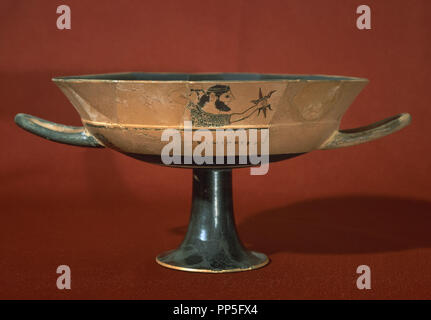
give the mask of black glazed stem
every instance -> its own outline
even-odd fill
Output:
[[[179,248],[160,255],[156,259],[158,263],[166,267],[185,271],[208,272],[229,272],[250,270],[261,267],[268,263],[268,258],[263,254],[246,250],[239,239],[235,225],[233,213],[232,184],[232,169],[216,169],[194,168],[193,173],[193,186],[191,215],[186,236]]]
[[[237,235],[233,212],[232,183],[232,169],[193,169],[193,180],[192,203],[191,214],[188,231],[183,243],[189,243],[195,241],[194,239],[198,239],[201,241],[207,242],[207,246],[232,245],[234,250],[243,250],[243,247]]]

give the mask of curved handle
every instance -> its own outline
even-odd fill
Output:
[[[353,129],[341,130],[335,132],[319,149],[331,149],[356,145],[377,139],[393,133],[407,126],[411,121],[411,116],[407,113],[403,113],[398,115],[388,118],[370,125]]]
[[[65,144],[86,147],[105,147],[98,142],[95,138],[87,133],[84,127],[67,126],[48,121],[31,115],[20,113],[15,116],[15,123],[23,129],[46,139]]]

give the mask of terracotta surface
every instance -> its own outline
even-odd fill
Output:
[[[55,1],[1,2],[0,10],[9,14],[0,23],[0,60],[2,107],[0,111],[2,155],[1,168],[0,297],[5,298],[129,298],[154,299],[177,298],[277,299],[292,298],[431,298],[431,234],[431,198],[428,101],[430,12],[430,1],[410,1],[407,11],[405,1],[382,1],[372,4],[373,30],[360,32],[355,26],[356,1],[268,1],[264,4],[256,1],[196,2],[152,2],[126,1],[100,5],[68,0],[72,10],[72,31],[55,30]],[[188,219],[191,179],[190,170],[164,168],[139,162],[108,150],[88,150],[50,143],[21,130],[12,122],[16,112],[25,112],[65,124],[80,125],[79,117],[50,79],[60,75],[110,72],[126,70],[196,72],[241,72],[345,74],[368,78],[370,82],[343,118],[341,128],[357,127],[403,112],[410,112],[414,122],[401,132],[371,143],[345,149],[314,152],[302,157],[272,164],[267,176],[250,176],[247,168],[234,172],[236,218],[241,238],[249,248],[269,254],[272,261],[266,268],[239,274],[211,275],[182,273],[162,268],[154,262],[154,255],[177,246],[183,237]],[[360,291],[355,287],[357,265],[368,264],[372,271],[372,291]],[[72,291],[56,290],[56,267],[65,263],[72,268]]]
[[[181,76],[170,75],[166,77],[168,81],[155,80],[151,75],[139,74],[129,75],[97,75],[89,80],[84,77],[70,78],[58,78],[54,80],[78,111],[87,130],[104,144],[128,153],[151,155],[160,155],[167,142],[161,140],[163,129],[184,129],[184,121],[192,121],[194,129],[231,129],[268,128],[270,136],[269,154],[287,154],[308,152],[319,148],[338,128],[341,117],[368,81],[364,79],[354,78],[299,76],[283,76],[289,79],[279,79],[259,80],[238,80],[248,75],[229,75],[236,80],[211,80],[224,75],[202,75],[203,81],[193,81],[193,74],[191,81],[183,81]],[[230,88],[220,98],[208,91],[217,87]],[[213,104],[216,99],[230,110],[218,110]],[[200,107],[202,96],[208,97],[209,101]],[[204,115],[213,117],[205,120]],[[197,111],[204,114],[193,115]],[[263,101],[262,96],[268,96]],[[269,105],[271,109],[265,107]]]

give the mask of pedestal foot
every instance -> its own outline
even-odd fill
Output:
[[[269,263],[268,257],[261,253],[246,250],[240,241],[237,234],[233,214],[232,191],[232,169],[193,169],[193,192],[191,216],[186,237],[178,249],[169,251],[159,255],[156,259],[157,263],[165,267],[183,271],[215,273],[244,271],[256,269],[264,266]]]

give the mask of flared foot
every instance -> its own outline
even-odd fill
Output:
[[[165,267],[177,270],[192,272],[214,273],[237,272],[257,269],[264,266],[269,263],[269,259],[265,254],[252,251],[244,251],[234,257],[226,252],[220,251],[211,255],[209,252],[198,252],[192,248],[178,248],[180,249],[173,250],[160,254],[156,259],[157,263]]]
[[[193,190],[191,215],[186,236],[179,248],[163,253],[156,258],[157,263],[165,267],[178,270],[193,272],[220,273],[225,272],[234,272],[252,270],[265,266],[269,261],[268,257],[262,253],[246,250],[239,239],[236,229],[233,213],[232,190],[232,169],[193,169]]]

